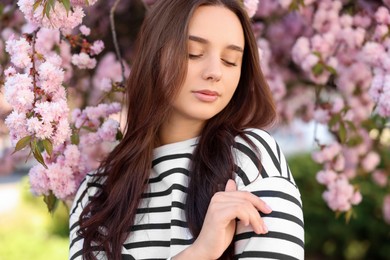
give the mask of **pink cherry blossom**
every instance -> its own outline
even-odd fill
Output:
[[[388,195],[384,197],[383,204],[383,216],[386,223],[390,224],[390,195]]]
[[[258,6],[259,0],[244,0],[244,5],[249,17],[253,17],[255,14],[257,10]]]
[[[87,36],[89,35],[91,31],[90,28],[86,27],[88,26],[82,25],[81,25],[79,29],[82,34],[86,36]]]
[[[49,181],[51,189],[56,197],[62,200],[68,199],[73,195],[74,195],[77,188],[72,172],[71,168],[68,166],[61,166],[58,164],[54,163],[48,165],[47,174]]]
[[[106,120],[98,131],[98,134],[101,139],[105,141],[112,142],[116,140],[116,135],[118,131],[119,127],[119,122],[110,118],[111,119]]]
[[[52,12],[56,14],[51,16],[50,19],[46,16],[43,16],[43,6],[39,5],[35,10],[33,6],[34,2],[30,0],[19,0],[18,5],[20,9],[24,14],[27,20],[34,25],[41,26],[46,28],[59,29],[64,31],[68,31],[74,28],[80,24],[82,20],[85,15],[81,7],[77,6],[73,7],[71,11],[67,12],[63,4],[59,2],[55,2]]]
[[[29,134],[26,123],[27,121],[25,113],[18,113],[16,110],[12,111],[10,115],[9,114],[5,120],[5,123],[10,130],[10,134],[12,145],[15,146],[17,141],[18,141],[22,138],[29,135]]]
[[[91,69],[95,68],[96,64],[96,60],[95,59],[88,56],[89,55],[85,53],[82,53],[78,54],[74,54],[72,57],[72,64],[76,66],[81,69]]]
[[[328,185],[332,183],[336,180],[337,176],[337,173],[331,170],[322,170],[317,173],[316,178],[319,183],[326,185]]]
[[[382,6],[378,8],[375,14],[375,18],[377,22],[383,24],[390,25],[390,14],[388,8]]]
[[[372,177],[373,181],[379,186],[381,187],[385,187],[387,185],[388,181],[388,176],[385,171],[381,170],[377,170],[373,172]]]
[[[44,54],[46,55],[50,53],[55,45],[58,45],[60,42],[60,31],[57,29],[40,28],[36,36],[36,42],[35,47],[36,45],[36,51],[40,53],[40,54]]]
[[[98,40],[94,42],[90,48],[91,50],[91,54],[93,55],[97,55],[101,53],[101,52],[104,48],[104,42],[100,40]]]
[[[46,170],[42,165],[38,164],[38,165],[32,167],[29,172],[29,179],[31,187],[31,191],[37,196],[44,195],[49,195],[49,192],[51,188],[49,179],[47,175],[47,171]]]
[[[370,172],[374,170],[378,165],[380,162],[380,156],[375,152],[371,151],[365,156],[361,163],[363,168],[366,172]]]
[[[31,56],[32,54],[32,48],[25,38],[20,38],[19,40],[15,40],[11,38],[6,43],[6,51],[10,54],[11,58],[11,62],[17,67],[21,68],[22,69],[27,68],[31,68],[32,66]]]

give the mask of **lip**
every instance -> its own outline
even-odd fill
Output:
[[[218,92],[205,89],[206,90],[202,90],[192,91],[192,92],[197,99],[203,102],[214,102],[220,95]]]

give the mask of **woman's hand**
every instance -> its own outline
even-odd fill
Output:
[[[267,228],[262,220],[258,211],[269,214],[272,211],[261,199],[249,192],[243,191],[237,191],[236,183],[232,180],[228,180],[224,192],[217,192],[212,198],[209,205],[201,231],[198,237],[192,245],[181,253],[176,256],[175,259],[203,259],[201,260],[217,259],[222,255],[231,242],[235,233],[236,225],[236,219],[239,219],[246,226],[251,225],[255,233],[260,234],[264,234],[268,232]]]

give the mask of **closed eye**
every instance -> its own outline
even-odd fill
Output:
[[[189,54],[189,58],[191,59],[195,59],[199,58],[203,56],[202,54],[196,55],[192,54]]]
[[[232,62],[229,62],[223,59],[222,60],[223,62],[229,66],[237,66],[237,64]]]

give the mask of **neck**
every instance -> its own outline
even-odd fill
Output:
[[[158,146],[183,141],[199,136],[204,125],[205,121],[193,120],[180,120],[182,121],[174,120],[168,120],[162,124],[159,130],[158,135],[159,143],[158,141]]]

